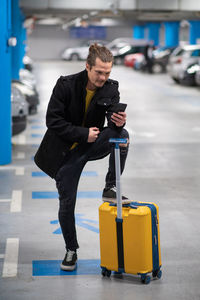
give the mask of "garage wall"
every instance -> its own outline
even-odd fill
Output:
[[[36,25],[31,35],[29,34],[27,43],[29,50],[28,54],[32,59],[36,60],[53,59],[51,60],[59,59],[62,52],[66,47],[72,47],[78,45],[85,40],[79,39],[72,39],[69,35],[69,31],[65,31],[59,26],[52,26]],[[132,26],[128,27],[107,27],[107,36],[106,40],[110,41],[118,37],[132,37],[133,31]]]

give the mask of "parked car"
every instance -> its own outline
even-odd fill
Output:
[[[138,40],[128,37],[120,37],[115,39],[110,42],[107,43],[106,46],[108,48],[112,51],[113,55],[117,55],[120,49],[128,45],[141,45],[146,44],[146,40],[142,39],[136,39]]]
[[[118,65],[123,64],[124,60],[124,57],[129,54],[139,53],[143,53],[144,51],[145,45],[129,45],[131,44],[127,45],[119,49],[118,53],[114,54],[113,53],[114,59],[114,64]]]
[[[188,66],[192,64],[199,63],[200,59],[200,45],[186,45],[184,46],[180,46],[175,49],[170,56],[167,68],[168,72],[171,77],[175,82],[179,83],[182,75]]]
[[[195,81],[198,86],[200,86],[200,69],[200,65],[198,65],[199,67],[196,71],[195,76]]]
[[[195,76],[196,72],[200,70],[200,65],[198,64],[193,64],[189,65],[186,69],[187,70],[183,70],[179,75],[179,80],[180,84],[190,86],[195,86],[197,84],[195,78]]]
[[[171,54],[175,48],[173,47],[168,47],[164,46],[166,47],[160,47],[154,50],[153,53],[153,59],[152,72],[155,73],[162,73],[166,72],[167,68],[168,61]]]
[[[28,110],[29,114],[35,114],[37,111],[37,107],[39,103],[39,95],[36,89],[32,88],[29,86],[20,81],[16,80],[13,80],[12,83],[13,86],[17,87],[20,91],[25,97],[26,100],[28,104]]]
[[[107,41],[99,40],[90,40],[86,42],[83,42],[80,46],[76,47],[68,48],[63,51],[62,56],[61,54],[62,59],[67,60],[75,61],[82,60],[86,60],[86,59],[88,55],[88,51],[91,44],[96,43],[102,45],[108,44],[107,43]]]
[[[124,57],[124,65],[130,67],[132,67],[133,68],[135,64],[136,61],[140,59],[144,56],[142,53],[137,53],[133,54],[129,54]]]
[[[26,69],[32,72],[33,70],[33,60],[28,56],[26,54],[23,58],[23,62],[25,69]]]
[[[115,39],[110,42],[103,40],[90,40],[86,42],[82,42],[84,43],[78,47],[68,48],[63,51],[62,56],[61,54],[62,59],[69,60],[73,60],[75,61],[80,60],[84,60],[87,58],[89,47],[92,43],[97,43],[101,45],[105,45],[106,47],[110,49],[113,54],[113,55],[117,55],[122,47],[129,45],[143,44],[147,42],[146,41],[142,39],[140,40],[136,40],[132,38],[128,37],[121,37]]]
[[[139,71],[137,70],[144,71],[145,71],[146,67],[146,62],[145,58],[143,54],[142,53],[139,57],[139,55],[137,56],[133,66],[133,69]]]
[[[11,87],[11,104],[12,124],[12,134],[13,136],[18,134],[25,130],[27,124],[28,106],[25,97],[20,91],[17,87],[12,84]]]
[[[20,69],[19,75],[20,81],[26,85],[36,89],[36,81],[35,77],[33,73],[26,69]]]

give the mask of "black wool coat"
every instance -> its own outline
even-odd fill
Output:
[[[102,130],[105,122],[105,117],[107,117],[109,127],[120,130],[110,119],[112,112],[112,105],[119,102],[118,82],[110,79],[106,81],[103,87],[97,89],[96,93],[92,99],[87,111],[84,127],[82,126],[85,110],[86,87],[88,80],[87,71],[85,70],[79,73],[67,76],[61,76],[58,80],[53,90],[47,109],[46,120],[47,130],[39,147],[35,155],[34,160],[37,166],[52,178],[55,178],[57,172],[61,166],[66,156],[74,142],[78,142],[80,144],[87,143],[88,136],[90,127],[96,127]]]

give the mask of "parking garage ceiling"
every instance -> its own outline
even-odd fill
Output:
[[[26,17],[34,17],[36,21],[45,24],[45,19],[47,24],[53,22],[57,24],[64,24],[69,26],[73,26],[77,24],[77,20],[88,22],[91,24],[100,23],[102,19],[110,19],[115,21],[111,24],[115,25],[116,22],[129,22],[134,23],[150,21],[159,21],[190,20],[195,20],[200,19],[200,1],[192,0],[146,0],[83,0],[85,1],[77,0],[70,1],[68,0],[42,0],[44,1],[36,0],[20,0],[20,5]]]

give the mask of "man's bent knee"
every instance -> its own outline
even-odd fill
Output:
[[[120,134],[120,138],[123,138],[127,140],[127,143],[123,144],[125,143],[119,144],[120,147],[128,147],[130,142],[129,135],[128,131],[127,130],[123,128],[121,133]]]

